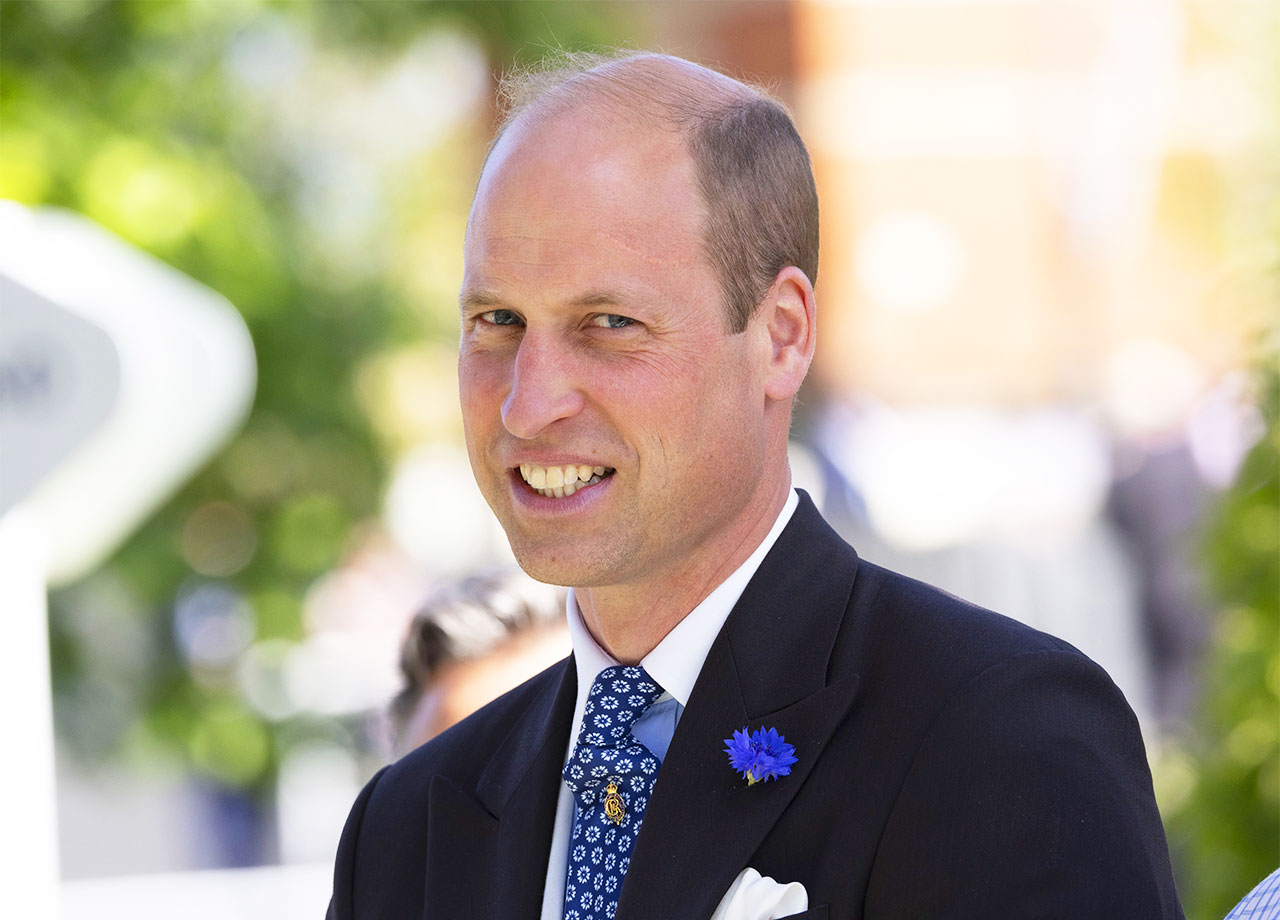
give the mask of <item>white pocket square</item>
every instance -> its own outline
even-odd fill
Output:
[[[780,883],[767,876],[763,876],[755,869],[747,868],[740,873],[722,899],[710,920],[775,920],[808,910],[808,894],[800,882]]]

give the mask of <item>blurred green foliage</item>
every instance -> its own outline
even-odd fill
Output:
[[[1164,780],[1175,776],[1179,794],[1163,804],[1186,914],[1192,920],[1218,920],[1280,863],[1280,120],[1273,118],[1265,125],[1258,170],[1237,185],[1243,218],[1237,246],[1261,282],[1263,311],[1254,367],[1263,431],[1231,485],[1205,523],[1202,556],[1215,609],[1210,647],[1202,672],[1203,686],[1197,722],[1161,766]],[[1263,3],[1238,20],[1248,30],[1240,44],[1244,61],[1271,112],[1280,114],[1280,9]]]
[[[419,399],[450,401],[458,242],[489,127],[486,107],[450,121],[409,157],[359,146],[366,139],[315,122],[351,85],[386,89],[377,76],[420,43],[442,35],[441,56],[460,41],[479,51],[486,75],[529,45],[579,47],[601,44],[622,33],[620,7],[551,2],[257,2],[253,0],[3,0],[0,11],[0,197],[79,211],[228,297],[249,324],[260,368],[256,402],[245,428],[100,571],[50,597],[56,722],[61,744],[86,760],[114,756],[177,762],[231,788],[269,795],[284,746],[315,736],[344,738],[350,727],[316,715],[266,712],[247,698],[236,673],[250,644],[259,642],[268,663],[305,634],[303,597],[315,580],[342,558],[362,524],[377,515],[389,467],[411,434],[448,436],[453,409],[427,416],[426,431],[404,433],[370,419],[379,362],[411,343],[438,342],[427,358],[445,396],[427,390]],[[363,215],[343,197],[365,174],[326,171],[325,129],[374,168]],[[447,110],[456,88],[445,80],[410,88],[409,101],[430,115]],[[429,43],[415,60],[427,68],[436,61]],[[261,85],[286,80],[273,97]],[[316,212],[327,195],[336,204]]]
[[[1268,364],[1261,372],[1266,433],[1247,457],[1235,483],[1217,509],[1208,531],[1206,557],[1218,606],[1213,626],[1214,638],[1204,672],[1204,688],[1199,722],[1180,756],[1189,782],[1188,794],[1166,816],[1172,843],[1185,871],[1180,874],[1181,892],[1188,918],[1221,918],[1245,893],[1280,864],[1280,374],[1271,351]]]

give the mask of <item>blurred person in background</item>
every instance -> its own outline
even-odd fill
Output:
[[[516,568],[476,574],[436,588],[414,616],[401,649],[400,668],[405,684],[390,706],[395,752],[402,755],[432,738],[492,700],[563,658],[570,650],[564,619],[564,594],[552,587],[534,581]]]
[[[1068,644],[859,559],[792,484],[786,453],[793,401],[815,352],[818,205],[807,153],[785,108],[758,90],[681,59],[641,53],[507,82],[510,109],[484,166],[466,231],[459,380],[471,466],[523,569],[543,582],[573,585],[566,604],[574,653],[374,776],[354,804],[338,851],[330,918],[479,917],[566,920],[780,917],[1181,917],[1137,719],[1104,671]]]

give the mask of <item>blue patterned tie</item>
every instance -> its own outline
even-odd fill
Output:
[[[630,733],[635,722],[664,692],[640,666],[618,666],[607,667],[596,676],[586,700],[578,741],[563,772],[565,782],[574,793],[576,804],[565,889],[564,920],[613,920],[622,883],[646,807],[653,791],[659,764],[658,758]]]

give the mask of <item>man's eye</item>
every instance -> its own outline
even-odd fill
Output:
[[[616,314],[597,314],[592,320],[593,325],[608,328],[622,328],[635,325],[636,321],[628,317]]]
[[[480,319],[484,322],[499,326],[518,325],[521,321],[519,315],[512,311],[507,309],[498,309],[481,314]]]

